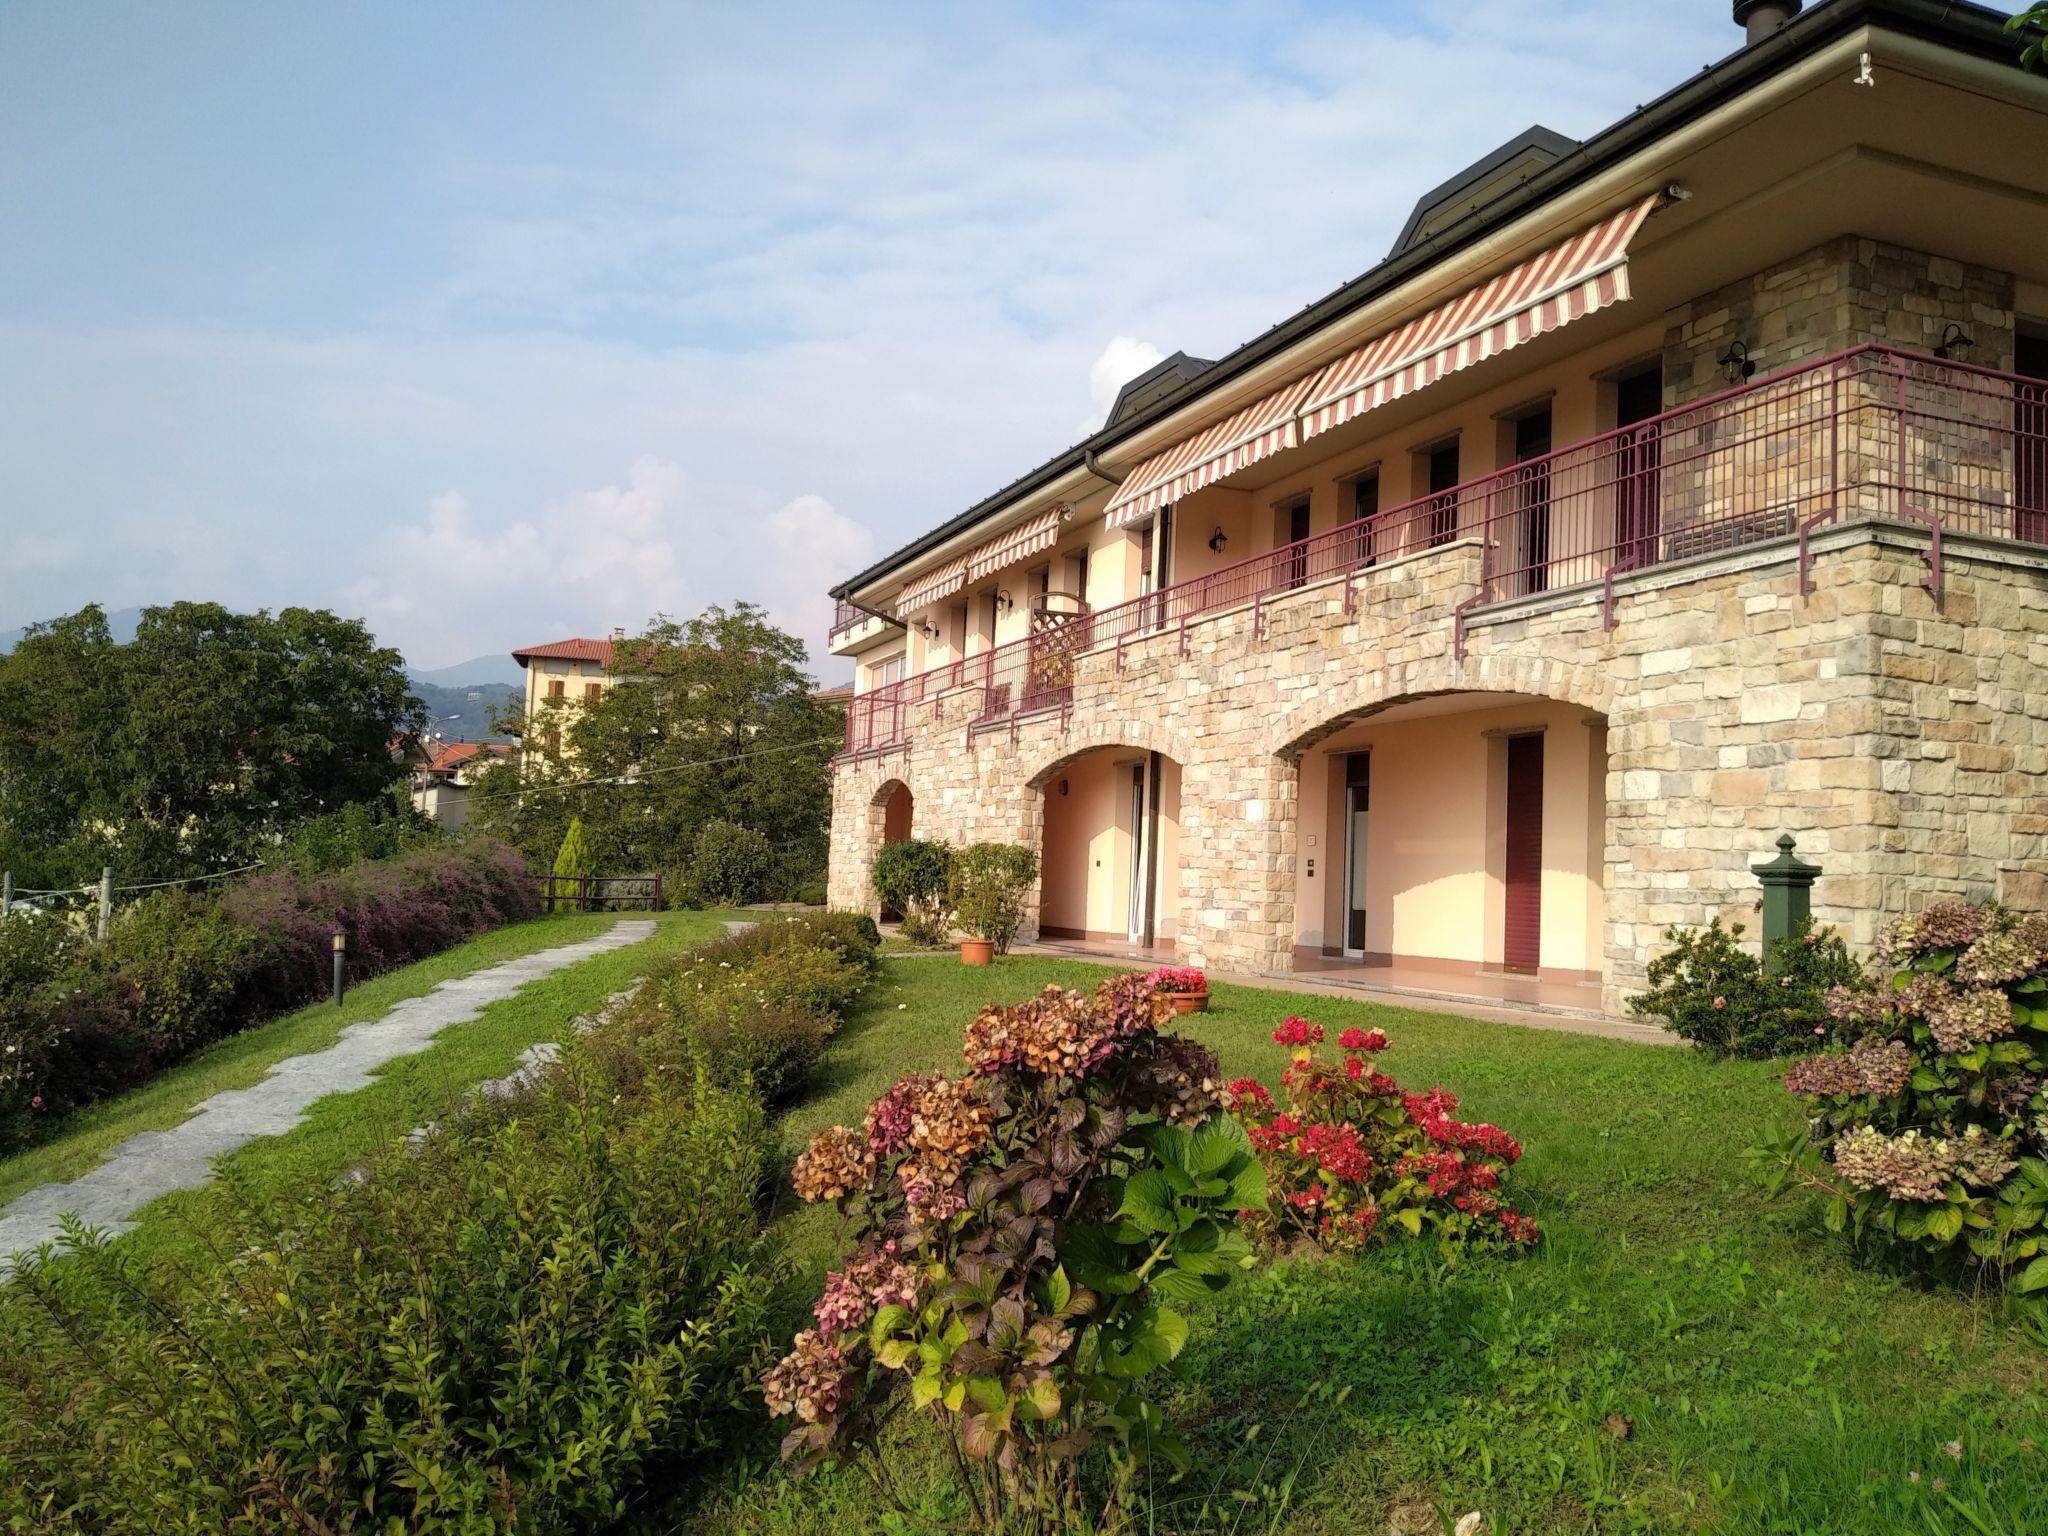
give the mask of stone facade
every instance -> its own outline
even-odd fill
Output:
[[[836,776],[831,899],[863,907],[888,791],[899,781],[914,793],[917,835],[1041,843],[1044,783],[1076,755],[1106,745],[1160,751],[1182,766],[1177,942],[1186,960],[1227,970],[1285,970],[1294,948],[1300,754],[1343,726],[1406,700],[1453,694],[1533,696],[1577,705],[1607,721],[1604,985],[1610,1009],[1638,985],[1666,926],[1749,916],[1757,888],[1748,867],[1786,830],[1827,870],[1815,892],[1817,915],[1867,946],[1885,917],[1944,893],[1987,895],[2048,910],[2048,551],[2012,543],[2009,394],[1943,395],[1934,428],[1902,430],[1895,399],[1925,384],[1886,362],[1882,380],[1826,374],[1799,399],[1759,390],[1760,425],[1700,413],[1664,428],[1654,568],[1616,577],[1611,626],[1598,583],[1474,609],[1483,550],[1467,539],[1077,659],[1071,704],[979,728],[980,688],[916,704],[906,747],[842,761]],[[1717,359],[1739,337],[1769,370],[1815,360],[1869,340],[1931,349],[1951,322],[1971,334],[1974,362],[2011,366],[2015,289],[2011,277],[1848,235],[1672,312],[1663,350],[1667,402],[1687,402],[1726,388]],[[1928,588],[1931,514],[1947,523],[1940,602]],[[1797,531],[1812,535],[1811,591],[1803,593]]]
[[[900,781],[915,795],[917,834],[957,842],[991,839],[1039,845],[1044,785],[1078,755],[1105,745],[1160,751],[1182,765],[1178,915],[1183,959],[1223,970],[1286,970],[1294,947],[1297,764],[1307,746],[1389,705],[1440,694],[1513,694],[1563,700],[1607,719],[1606,982],[1609,1007],[1636,988],[1666,926],[1748,916],[1757,890],[1749,868],[1788,829],[1827,871],[1816,889],[1816,914],[1867,946],[1885,916],[1950,891],[2048,908],[2048,555],[1950,540],[1941,606],[1923,586],[1925,535],[1884,524],[1832,529],[1813,545],[1813,592],[1801,596],[1796,548],[1788,541],[1620,586],[1611,630],[1596,593],[1554,594],[1473,621],[1463,658],[1454,654],[1455,606],[1476,582],[1479,547],[1469,540],[1273,601],[1128,644],[1080,658],[1071,706],[975,729],[979,689],[939,697],[921,706],[906,748],[842,762],[836,776],[831,896],[836,904],[872,906],[866,882],[888,792]]]

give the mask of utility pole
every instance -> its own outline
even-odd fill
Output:
[[[12,869],[0,873],[0,923],[4,923],[11,913],[13,893]]]
[[[99,886],[97,934],[97,942],[104,943],[109,939],[112,910],[113,884],[113,872],[110,866],[104,866]]]

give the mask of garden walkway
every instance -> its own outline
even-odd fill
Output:
[[[74,1180],[43,1185],[24,1194],[0,1212],[0,1270],[11,1256],[57,1238],[61,1215],[74,1212],[88,1225],[114,1234],[134,1226],[132,1215],[165,1193],[199,1187],[211,1179],[214,1160],[257,1138],[283,1134],[298,1124],[313,1103],[331,1094],[363,1089],[388,1062],[426,1049],[443,1029],[472,1020],[487,1006],[508,998],[528,984],[594,956],[649,939],[657,926],[646,920],[624,920],[596,937],[514,958],[439,984],[424,995],[400,1002],[381,1018],[348,1026],[327,1049],[277,1062],[260,1083],[218,1093],[196,1105],[191,1118],[168,1130],[140,1133],[113,1149],[104,1163]]]

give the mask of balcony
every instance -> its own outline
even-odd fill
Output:
[[[828,650],[835,655],[843,655],[864,646],[888,628],[895,627],[894,622],[868,612],[842,599],[836,601],[833,619],[828,635]]]
[[[1178,632],[1249,608],[1255,634],[1268,604],[1309,588],[1342,584],[1347,610],[1358,574],[1456,542],[1479,544],[1478,581],[1457,608],[1455,644],[1472,614],[1506,604],[1601,603],[1606,624],[1616,623],[1616,581],[1683,569],[1779,540],[1803,564],[1810,534],[1833,524],[1884,518],[1930,530],[1929,586],[1938,589],[1945,534],[2048,545],[2048,383],[1884,346],[1866,346],[1730,390],[1108,608],[1035,617],[1029,636],[859,696],[848,710],[846,751],[861,754],[905,745],[914,705],[941,693],[980,689],[977,727],[1068,705],[1078,658],[1147,636]]]

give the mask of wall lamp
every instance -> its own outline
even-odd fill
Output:
[[[1220,553],[1227,543],[1227,536],[1219,524],[1207,542],[1212,553]]]
[[[995,595],[995,600],[998,610],[1002,612],[1010,612],[1014,605],[1014,601],[1007,589],[998,589]]]
[[[939,634],[938,626],[931,619],[927,618],[919,620],[916,626],[919,633],[928,641],[936,640]]]
[[[1936,356],[1945,360],[1958,360],[1975,346],[1974,339],[1957,323],[1951,322],[1946,326],[1940,342],[1934,350]]]
[[[1722,368],[1727,382],[1731,385],[1739,385],[1756,373],[1756,364],[1750,357],[1746,343],[1738,339],[1731,342],[1728,348],[1717,361]]]

